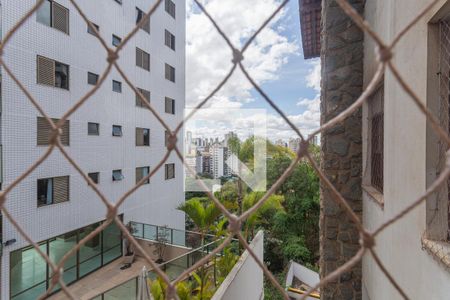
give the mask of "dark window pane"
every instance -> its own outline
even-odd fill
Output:
[[[120,136],[118,137],[122,136],[122,127],[117,125],[113,125],[113,129],[112,134],[114,136]]]
[[[98,136],[99,134],[99,125],[100,124],[96,123],[89,122],[88,125],[88,135],[94,135]]]
[[[49,241],[49,254],[50,258],[53,262],[58,263],[62,259],[64,255],[72,249],[77,243],[77,231],[73,231],[60,236],[53,239]],[[65,281],[67,284],[76,279],[76,271],[74,277],[73,274],[75,272],[68,272],[67,270],[71,269],[71,268],[76,266],[76,254],[70,256],[67,260],[64,265],[65,274],[68,273],[64,278],[70,281]],[[51,269],[49,268],[50,272],[49,274],[51,278]]]
[[[113,181],[120,181],[124,179],[124,176],[122,174],[122,170],[114,170],[112,174]]]
[[[58,62],[55,62],[55,86],[61,88],[65,89],[69,89],[69,66]]]
[[[93,35],[96,35],[93,29],[92,30],[90,26],[87,27],[87,32]],[[91,24],[95,27],[98,32],[99,30],[99,26],[96,24],[91,22]]]
[[[96,85],[98,81],[99,77],[99,75],[89,72],[88,73],[88,84],[92,85]]]
[[[121,93],[122,91],[122,83],[118,81],[113,80],[113,91],[116,92]]]
[[[145,146],[149,146],[150,144],[150,130],[148,129],[143,129],[143,143]]]
[[[94,183],[98,184],[99,183],[99,179],[100,173],[98,172],[94,172],[92,173],[88,173],[88,175]]]
[[[48,26],[51,26],[51,2],[48,0],[47,0],[42,3],[42,4],[38,9],[36,13],[37,15],[37,20],[38,22]]]
[[[52,177],[47,179],[38,179],[37,184],[37,200],[38,206],[47,205],[53,204],[53,181]]]
[[[115,35],[112,35],[112,45],[117,47],[121,42],[121,38]]]

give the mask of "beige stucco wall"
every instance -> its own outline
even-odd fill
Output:
[[[385,104],[384,124],[385,128],[384,151],[384,209],[374,201],[368,193],[363,193],[363,206],[364,224],[369,230],[373,230],[402,210],[425,192],[427,184],[426,143],[426,119],[396,81],[388,70],[385,76]],[[423,204],[377,236],[375,249],[389,271],[411,299],[450,299],[450,273],[422,248],[421,239],[426,229],[426,203]],[[428,100],[427,80],[438,80],[437,75],[435,79],[427,77],[428,59],[428,23],[447,1],[441,1],[401,40],[395,49],[393,62],[410,85],[426,105]],[[387,41],[391,41],[395,35],[432,0],[373,0],[366,2],[365,17],[377,32]],[[370,256],[366,255],[363,260],[363,299],[400,299],[400,296],[379,269]],[[374,43],[366,37],[365,44],[365,85],[367,85],[375,70]],[[367,153],[367,106],[363,107],[363,138],[364,146],[363,153]],[[367,157],[363,157],[363,163],[368,162]]]

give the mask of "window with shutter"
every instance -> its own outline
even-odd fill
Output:
[[[44,117],[37,117],[37,145],[40,146],[45,146],[49,145],[49,139],[52,132],[52,129],[50,125]],[[66,146],[69,146],[70,142],[70,122],[71,121],[67,120],[66,121],[62,128],[62,133],[60,137],[61,143]],[[55,124],[60,120],[58,119],[52,119]]]
[[[173,1],[169,0],[165,0],[165,10],[168,14],[174,18],[175,18],[175,3]]]
[[[37,56],[37,83],[46,85],[55,86],[55,61],[41,56]]]
[[[371,140],[370,149],[370,184],[381,193],[383,193],[383,189],[384,175],[383,177],[384,169],[384,84],[381,84],[372,95],[369,103],[370,133]]]
[[[62,176],[53,178],[39,179],[37,181],[37,206],[44,206],[64,202],[69,201],[69,190],[70,176]]]
[[[175,50],[175,36],[172,34],[167,30],[165,30],[165,45],[173,50]]]
[[[59,30],[67,34],[69,34],[69,10],[63,6],[55,2],[52,2],[52,24],[54,28]]]
[[[137,88],[137,89],[142,95],[147,102],[150,103],[150,99],[151,95],[150,91],[145,90],[140,88]],[[141,107],[146,107],[143,102],[143,101],[139,95],[140,94],[136,93],[136,106]]]
[[[175,164],[166,164],[165,167],[165,179],[167,180],[175,178]]]
[[[59,203],[67,201],[69,201],[69,176],[64,176],[60,177],[57,177],[53,178],[53,184],[54,192],[53,190],[54,196],[54,203]]]
[[[148,71],[150,70],[150,54],[136,47],[136,66],[140,67]]]
[[[165,66],[165,78],[170,81],[173,82],[175,82],[175,68],[166,63]]]

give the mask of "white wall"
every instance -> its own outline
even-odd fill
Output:
[[[264,298],[264,276],[263,271],[257,264],[251,255],[246,250],[240,258],[232,270],[228,275],[211,300],[234,300],[238,299],[253,300],[259,300]],[[251,248],[259,259],[263,261],[263,253],[264,235],[263,231],[259,231],[250,245]]]
[[[120,77],[117,71],[113,70],[98,92],[70,117],[70,147],[65,148],[85,172],[101,172],[98,187],[110,201],[115,202],[135,184],[135,168],[145,166],[155,167],[162,158],[166,150],[164,145],[165,131],[148,110],[136,107],[134,93]],[[94,36],[87,33],[87,26],[68,0],[57,0],[70,10],[70,36],[36,22],[35,16],[31,17],[12,38],[5,50],[4,60],[14,73],[51,117],[59,117],[80,99],[92,86],[87,84],[87,72],[102,73],[106,67],[106,53]],[[53,154],[35,171],[17,186],[8,196],[6,207],[14,218],[34,241],[41,241],[104,219],[106,211],[101,201],[56,149]],[[120,54],[119,65],[137,86],[151,91],[151,103],[173,129],[183,117],[185,90],[185,1],[176,0],[176,21],[165,12],[163,2],[151,19],[151,35],[141,29]],[[40,115],[3,70],[2,89],[2,132],[4,189],[44,153],[46,148],[36,146],[36,117]],[[150,182],[128,198],[119,211],[125,214],[125,221],[133,220],[139,222],[165,225],[184,230],[184,215],[175,209],[184,200],[183,183],[183,169],[180,161],[173,153],[168,161],[176,164],[176,179],[164,181],[164,167],[153,176]],[[121,6],[112,0],[97,1],[77,0],[78,4],[92,21],[100,26],[101,35],[111,48],[111,35],[115,34],[122,38],[135,27],[135,6],[147,11],[156,0],[126,0]],[[70,91],[36,84],[36,57],[39,54],[70,65]],[[70,201],[37,209],[37,178],[70,175]],[[18,239],[15,244],[4,249],[2,259],[2,299],[9,298],[9,252],[28,245],[4,217],[3,240]],[[2,5],[2,21],[3,35],[35,4],[35,0],[3,0]],[[149,72],[135,66],[135,46],[151,53],[151,71]],[[150,147],[135,147],[135,131],[136,127],[151,128]],[[176,53],[164,45],[164,28],[176,35]],[[165,61],[176,68],[176,84],[164,79],[164,66]],[[164,96],[176,99],[176,116],[164,113]],[[87,136],[87,122],[100,123],[100,136]],[[125,179],[120,182],[112,182],[112,169],[122,169]],[[123,126],[123,138],[111,137],[112,124]],[[112,92],[112,79],[121,81],[123,93],[119,94]],[[180,133],[180,146],[183,139]]]
[[[385,130],[384,151],[384,209],[373,201],[368,193],[364,193],[364,225],[370,232],[394,216],[425,192],[427,183],[426,164],[426,119],[388,71],[385,76],[385,104],[384,126]],[[389,271],[409,297],[413,299],[448,299],[450,294],[450,273],[422,249],[421,240],[426,230],[426,203],[422,205],[382,232],[376,239],[376,251]],[[443,6],[446,1],[440,1],[437,6],[415,25],[394,49],[394,63],[408,83],[425,103],[432,100],[427,98],[427,61],[428,23],[435,13]],[[388,43],[391,39],[432,0],[403,0],[389,1],[379,0],[366,2],[365,18]],[[363,283],[364,299],[401,299],[401,297],[381,272],[371,257],[367,254],[363,261]],[[375,72],[374,43],[366,36],[365,45],[365,84],[367,85]],[[364,106],[363,122],[364,154],[367,149],[367,106]],[[367,156],[362,161],[367,162]]]

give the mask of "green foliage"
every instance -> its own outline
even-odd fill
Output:
[[[274,287],[270,280],[266,279],[264,281],[264,299],[271,300],[284,300],[284,299],[283,295],[278,290],[275,286]],[[274,275],[276,279],[280,284],[283,288],[285,286],[285,282],[286,272],[275,273]]]
[[[176,287],[177,294],[179,298],[179,300],[189,300],[191,299],[192,289],[191,285],[189,282],[183,281],[181,282],[179,282]]]
[[[192,198],[179,206],[178,209],[184,212],[196,225],[198,230],[203,236],[208,233],[209,229],[213,226],[215,222],[221,213],[214,203],[209,203],[204,201],[200,198]]]
[[[190,299],[199,300],[207,300],[211,299],[215,292],[215,287],[212,281],[210,271],[206,268],[201,267],[198,272],[194,272],[192,275],[196,286],[193,290],[193,292],[194,296]]]
[[[227,246],[224,250],[223,256],[218,259],[216,263],[218,280],[218,285],[220,285],[225,279],[231,271],[236,263],[239,259],[238,255],[234,254],[232,248],[228,247]]]

